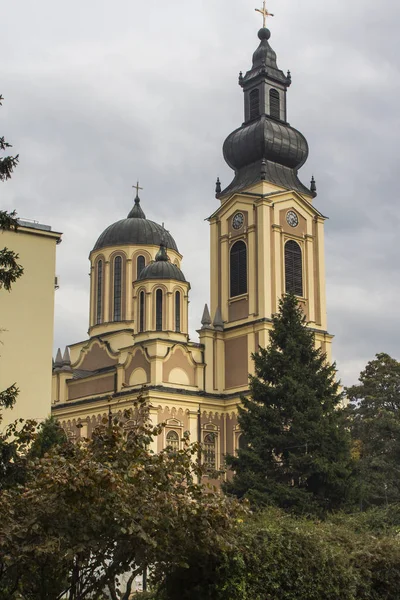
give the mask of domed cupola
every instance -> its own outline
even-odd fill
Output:
[[[161,241],[160,248],[155,258],[156,260],[143,269],[138,278],[138,281],[151,280],[172,280],[186,282],[184,275],[178,266],[172,263],[171,263],[166,251],[165,243]]]
[[[126,218],[118,221],[110,225],[100,236],[94,246],[93,252],[106,247],[126,245],[137,245],[141,246],[146,245],[159,246],[163,240],[166,247],[177,252],[179,252],[175,241],[169,232],[161,225],[152,221],[147,219],[144,212],[141,207],[138,194],[133,207]]]
[[[154,261],[147,265],[141,272],[134,284],[134,297],[137,308],[137,315],[135,331],[135,335],[145,334],[146,338],[159,336],[161,331],[170,338],[175,338],[178,342],[188,338],[188,297],[190,286],[179,267],[170,261],[164,241],[161,241],[159,250]]]
[[[267,181],[280,187],[294,190],[312,197],[315,193],[303,185],[298,178],[297,173],[308,157],[308,145],[304,136],[287,122],[286,94],[291,82],[290,72],[286,76],[277,66],[276,54],[269,44],[270,32],[267,28],[263,28],[257,33],[261,43],[254,54],[252,68],[244,75],[240,74],[239,83],[244,92],[245,106],[245,123],[228,136],[224,144],[223,151],[226,162],[235,172],[235,177],[232,183],[222,192],[217,193],[217,197],[223,197],[242,190],[263,181]]]

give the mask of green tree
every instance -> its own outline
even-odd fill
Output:
[[[0,599],[15,600],[41,600],[102,598],[106,589],[113,600],[128,600],[134,575],[142,573],[151,564],[154,581],[160,581],[169,569],[186,563],[194,548],[207,539],[211,553],[217,553],[228,545],[242,510],[237,503],[196,483],[198,471],[196,464],[197,448],[184,441],[181,451],[170,447],[155,455],[149,449],[151,439],[161,433],[163,427],[150,425],[148,404],[140,398],[132,412],[114,420],[110,426],[107,421],[95,431],[91,439],[72,444],[65,438],[46,434],[37,445],[39,452],[27,452],[26,480],[4,489],[0,496]],[[124,573],[132,574],[125,589],[119,589],[119,578]],[[131,426],[128,437],[123,424],[129,418]],[[44,439],[51,440],[46,453],[42,453]]]
[[[281,300],[279,314],[274,315],[269,347],[258,351],[253,357],[255,365],[255,376],[250,376],[250,398],[243,398],[243,406],[239,408],[239,425],[248,443],[236,456],[228,457],[228,463],[235,472],[233,481],[226,484],[225,491],[238,497],[248,497],[256,506],[273,505],[305,513],[316,512],[321,514],[342,506],[348,497],[352,470],[349,435],[345,427],[344,415],[341,405],[342,396],[336,377],[335,366],[328,364],[326,357],[315,345],[314,334],[306,325],[305,318],[294,296],[288,295]]]
[[[360,383],[347,389],[347,394],[351,404],[349,408],[351,428],[355,455],[358,459],[357,463],[359,500],[362,510],[371,505],[389,504],[400,501],[400,362],[384,353],[376,354],[375,359],[369,362],[361,373],[359,379]]]

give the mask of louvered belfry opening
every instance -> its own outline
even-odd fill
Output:
[[[275,89],[271,89],[269,93],[270,101],[270,114],[273,118],[280,119],[280,97],[279,92]]]
[[[260,92],[258,88],[256,88],[250,92],[249,98],[250,104],[249,112],[250,120],[257,118],[260,114]]]
[[[303,295],[303,287],[302,252],[299,244],[292,240],[289,240],[285,245],[285,281],[286,293],[290,293],[302,297]]]
[[[114,261],[114,310],[113,321],[121,321],[122,314],[121,316],[122,284],[122,260],[121,256],[117,256]]]
[[[246,244],[242,241],[237,241],[232,247],[230,253],[230,296],[235,297],[247,293],[247,249]]]

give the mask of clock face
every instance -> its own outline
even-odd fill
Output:
[[[296,227],[298,224],[299,223],[297,214],[293,211],[291,210],[290,212],[289,210],[286,216],[287,223],[292,227]]]
[[[239,212],[233,218],[232,224],[234,229],[238,230],[239,229],[243,226],[244,222],[244,218],[243,214]]]

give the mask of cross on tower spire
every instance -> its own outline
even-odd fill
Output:
[[[266,0],[263,0],[263,8],[261,9],[256,8],[255,11],[258,12],[263,15],[263,25],[264,29],[266,27],[267,17],[271,17],[275,16],[271,13],[269,13],[266,7]]]
[[[139,181],[137,181],[137,184],[133,186],[132,185],[133,189],[136,189],[136,197],[140,196],[139,195],[139,190],[143,190],[143,188],[139,186]]]

